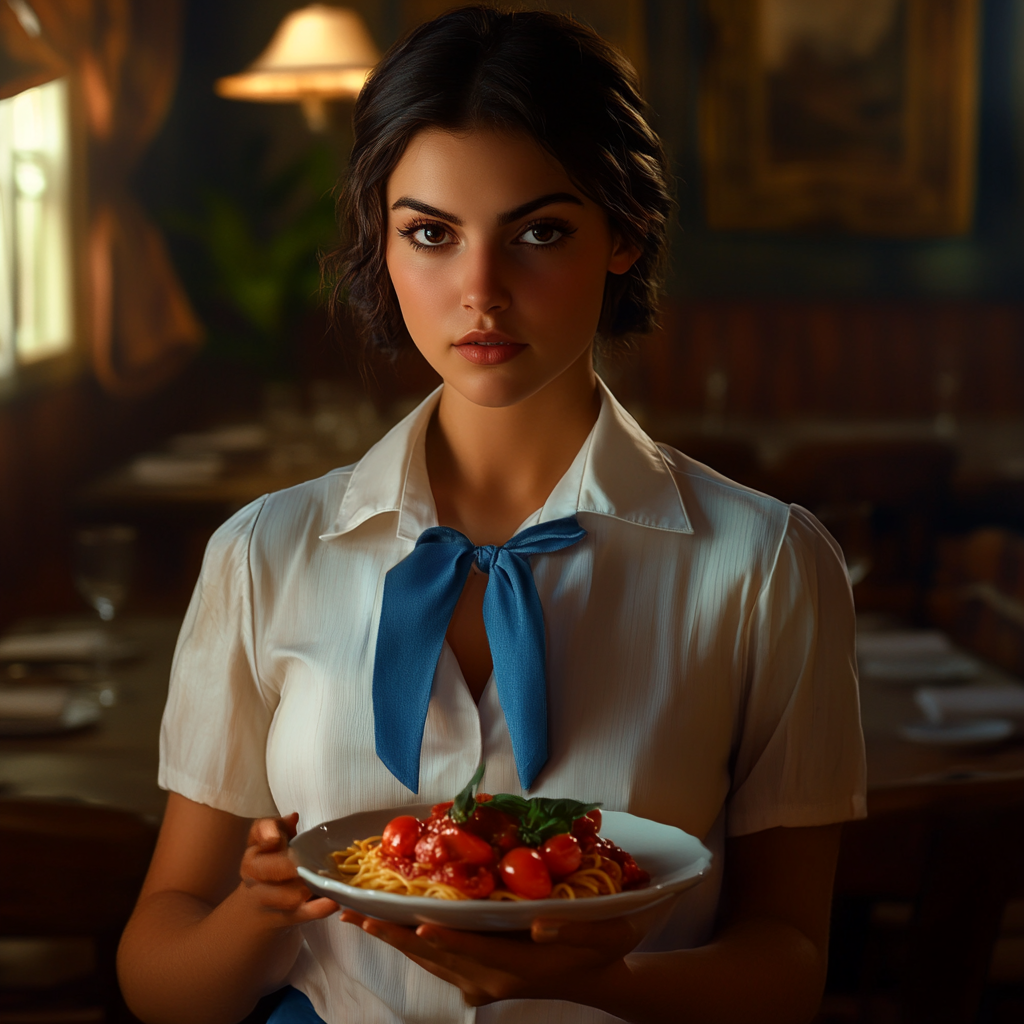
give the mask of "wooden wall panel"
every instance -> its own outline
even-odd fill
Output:
[[[667,411],[697,413],[709,411],[709,375],[724,371],[728,386],[721,406],[724,415],[755,418],[844,418],[917,419],[934,417],[945,404],[954,415],[975,418],[1004,418],[1024,415],[1024,307],[980,304],[893,304],[738,302],[668,303],[659,334],[640,341],[636,350],[615,368],[624,396]],[[943,378],[950,396],[940,397]]]

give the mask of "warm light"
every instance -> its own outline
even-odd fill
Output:
[[[216,83],[216,93],[227,98],[264,102],[300,102],[311,128],[322,131],[326,126],[324,101],[357,95],[369,72],[380,56],[361,17],[352,10],[320,4],[312,4],[287,14],[264,51],[244,73],[219,79]]]

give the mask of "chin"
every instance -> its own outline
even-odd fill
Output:
[[[446,385],[472,404],[485,408],[510,408],[528,399],[543,389],[550,381],[529,381],[518,379],[507,373],[495,372],[498,368],[491,370],[469,374],[458,374],[443,378]]]

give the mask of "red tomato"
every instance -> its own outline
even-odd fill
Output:
[[[474,866],[486,866],[494,863],[494,853],[490,845],[482,839],[465,832],[456,826],[452,825],[439,832],[425,834],[415,845],[414,854],[417,862],[438,865],[453,861],[461,861]]]
[[[381,846],[385,854],[397,857],[412,857],[421,832],[420,822],[414,817],[406,815],[393,818],[384,829]]]
[[[487,867],[470,865],[462,861],[453,861],[441,865],[430,874],[432,880],[453,886],[471,899],[486,899],[494,889],[496,884],[493,871]]]
[[[571,874],[579,868],[582,858],[582,853],[579,842],[575,837],[568,833],[561,833],[550,838],[540,846],[538,850],[553,879],[561,879]]]
[[[431,818],[439,818],[446,815],[448,811],[453,805],[454,801],[449,801],[437,804],[432,806],[431,814]]]
[[[462,861],[468,864],[480,866],[493,864],[495,858],[491,845],[483,839],[455,826],[441,832],[441,838],[450,851],[450,860]]]
[[[552,889],[551,876],[543,859],[536,849],[523,846],[509,851],[499,863],[499,871],[502,881],[511,892],[529,899],[542,899],[550,896]]]
[[[435,832],[423,835],[416,844],[414,852],[415,862],[425,864],[438,865],[450,860],[447,849],[442,840],[440,834]]]
[[[600,809],[594,809],[584,816],[577,819],[573,822],[571,833],[579,839],[589,836],[595,835],[599,832],[602,822],[601,812]]]
[[[469,820],[462,825],[463,830],[480,837],[498,849],[499,853],[503,853],[521,844],[518,837],[519,821],[512,816],[492,807],[486,806],[478,806]]]
[[[643,887],[651,880],[648,872],[639,868],[631,854],[606,839],[598,839],[594,846],[601,855],[618,863],[622,871],[622,886],[624,890]]]

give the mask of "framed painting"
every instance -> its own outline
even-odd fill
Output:
[[[630,60],[643,79],[646,68],[646,50],[645,39],[646,25],[644,0],[548,0],[544,2],[530,2],[526,0],[506,0],[496,6],[506,9],[540,9],[573,16],[588,25],[623,52]],[[453,0],[400,0],[401,30],[406,31],[459,5]]]
[[[704,0],[710,36],[700,98],[701,148],[708,226],[726,230],[829,230],[883,236],[917,237],[961,234],[969,230],[972,218],[977,117],[979,0]]]

